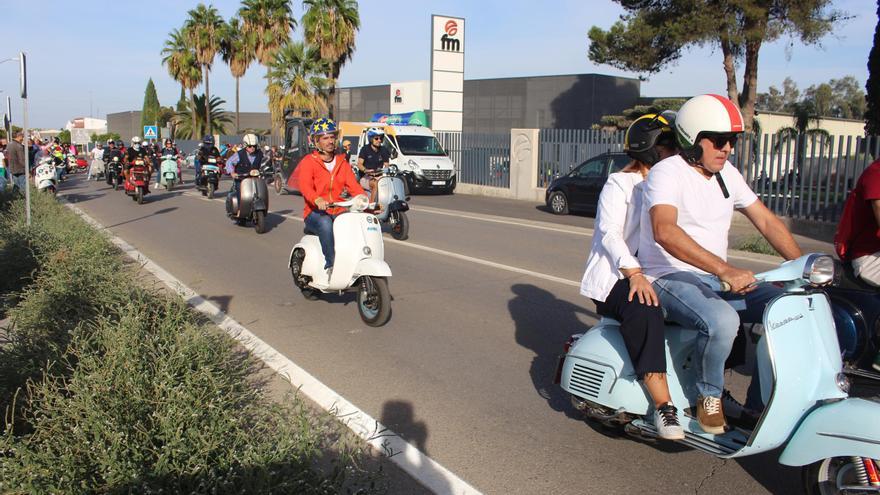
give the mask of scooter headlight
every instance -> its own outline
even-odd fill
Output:
[[[843,373],[838,373],[836,377],[836,384],[841,391],[848,394],[851,386],[851,382],[850,378]]]
[[[396,175],[397,174],[399,170],[397,166],[393,164],[390,164],[388,168],[389,172],[394,175]]]
[[[818,286],[826,285],[832,282],[834,278],[834,263],[833,258],[827,255],[812,255],[809,259],[805,266],[804,274],[804,278],[808,280],[811,285]]]

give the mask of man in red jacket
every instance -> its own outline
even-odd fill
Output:
[[[296,168],[301,193],[305,201],[303,214],[307,230],[317,234],[325,257],[325,269],[331,270],[335,260],[333,221],[335,217],[344,212],[345,208],[329,207],[331,203],[341,200],[341,195],[346,189],[352,197],[365,194],[353,173],[343,154],[337,154],[338,129],[335,122],[327,118],[319,118],[310,126],[310,136],[316,150],[302,159]]]

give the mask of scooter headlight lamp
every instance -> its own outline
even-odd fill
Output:
[[[839,389],[845,393],[849,393],[851,382],[850,378],[843,373],[838,373],[836,376],[836,384]]]
[[[366,209],[369,205],[369,200],[366,195],[358,195],[353,198],[350,208],[351,211],[360,212]]]
[[[834,277],[834,262],[832,257],[825,255],[812,255],[809,259],[805,267],[804,278],[809,280],[810,284],[816,286],[822,286],[831,283]]]
[[[371,253],[371,248],[368,246],[364,246],[363,249],[363,254],[366,256],[371,256],[372,252]]]

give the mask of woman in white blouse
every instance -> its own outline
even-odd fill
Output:
[[[676,153],[675,136],[672,127],[673,113],[659,115],[649,114],[635,120],[626,132],[624,151],[634,160],[621,171],[610,175],[600,195],[591,250],[581,285],[581,293],[595,302],[598,314],[621,321],[620,331],[637,375],[655,402],[654,421],[660,438],[676,440],[685,438],[676,409],[672,402],[667,384],[664,336],[664,317],[651,283],[642,272],[635,255],[638,247],[643,182],[653,164]]]

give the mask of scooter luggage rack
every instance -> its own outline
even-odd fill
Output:
[[[734,429],[722,435],[715,435],[693,432],[700,428],[696,420],[684,415],[681,419],[686,423],[684,428],[685,438],[677,442],[698,450],[722,457],[731,456],[743,448],[749,440],[749,433],[740,429]],[[657,431],[654,425],[641,419],[637,419],[628,425],[640,435],[651,438],[657,438]]]

